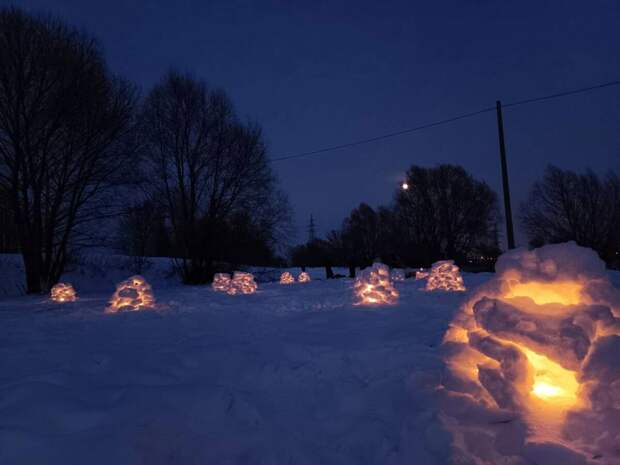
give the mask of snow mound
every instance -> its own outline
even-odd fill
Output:
[[[531,251],[520,249],[502,255],[497,262],[495,277],[476,290],[461,308],[444,337],[444,357],[448,369],[440,390],[443,401],[442,415],[445,427],[453,434],[453,457],[457,463],[493,464],[498,463],[591,463],[620,464],[620,293],[609,281],[604,264],[592,250],[568,243],[547,246]]]
[[[440,290],[449,291],[462,291],[466,290],[461,276],[459,267],[455,265],[453,260],[445,260],[434,263],[427,280],[425,289],[428,291]]]
[[[364,269],[355,280],[354,288],[355,298],[354,305],[394,304],[398,302],[399,293],[395,288],[391,280],[389,267],[381,263],[374,263],[371,267]]]

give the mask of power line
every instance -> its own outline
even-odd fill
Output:
[[[496,110],[496,106],[491,106],[475,111],[410,128],[350,142],[309,151],[273,158],[270,160],[274,162],[295,159],[324,153],[345,148],[361,145],[406,134],[407,134],[453,122],[475,116],[487,112]],[[620,85],[620,79],[599,84],[567,91],[507,103],[502,105],[504,108],[518,106],[573,95],[599,89]]]

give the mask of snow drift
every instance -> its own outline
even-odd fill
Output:
[[[608,280],[604,264],[592,250],[569,243],[547,246],[531,251],[521,249],[504,254],[497,262],[495,277],[476,290],[461,308],[445,335],[443,347],[448,370],[440,389],[443,400],[442,416],[444,425],[453,435],[453,456],[456,463],[494,464],[559,463],[582,464],[591,463],[620,464],[620,311],[620,293]]]

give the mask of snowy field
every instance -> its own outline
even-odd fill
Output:
[[[0,299],[0,465],[47,464],[241,464],[418,464],[446,464],[450,437],[440,426],[435,388],[440,382],[443,368],[438,349],[446,327],[467,293],[428,293],[418,290],[421,284],[412,280],[396,284],[401,296],[398,306],[372,308],[352,307],[352,280],[344,279],[283,286],[276,283],[260,284],[257,294],[234,296],[216,293],[206,286],[187,288],[153,275],[158,310],[115,314],[103,314],[113,289],[113,282],[91,282],[78,301],[58,306],[41,297],[13,296]],[[490,274],[463,275],[469,290],[488,279]]]

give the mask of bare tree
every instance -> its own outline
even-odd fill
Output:
[[[620,249],[620,180],[615,173],[610,172],[602,179],[590,170],[583,174],[550,166],[546,169],[543,179],[534,184],[527,200],[521,207],[521,220],[526,233],[532,245],[539,245],[574,240],[580,245],[592,248],[609,264],[617,259],[617,254]]]
[[[88,233],[88,224],[110,213],[110,190],[120,184],[127,170],[123,169],[133,154],[132,121],[136,95],[133,87],[109,75],[96,41],[52,18],[30,16],[17,9],[0,10],[0,183],[9,196],[9,206],[18,229],[26,272],[27,291],[32,294],[47,289],[57,281],[64,269],[70,246],[80,243],[79,233]]]
[[[153,174],[151,184],[153,195],[164,200],[162,207],[170,221],[178,266],[185,283],[200,283],[212,279],[214,259],[217,255],[218,236],[223,224],[232,215],[243,212],[256,224],[275,236],[279,226],[285,221],[288,214],[288,205],[284,196],[278,193],[275,179],[270,168],[261,132],[257,126],[240,123],[235,116],[231,103],[223,92],[211,90],[202,82],[176,72],[169,72],[147,97],[142,114],[142,127],[150,164],[146,171]]]
[[[410,256],[407,261],[416,261],[418,265],[429,265],[434,261],[441,259],[454,259],[463,263],[467,255],[478,250],[497,249],[497,222],[499,216],[496,195],[485,182],[476,180],[460,166],[441,165],[434,168],[411,167],[407,174],[408,190],[399,190],[396,195],[395,213],[399,235],[404,246],[415,252],[415,256]]]

